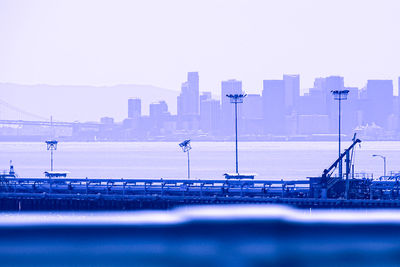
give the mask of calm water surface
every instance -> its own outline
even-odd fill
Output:
[[[55,153],[55,169],[71,171],[71,177],[86,177],[93,178],[97,177],[134,178],[184,178],[187,174],[187,158],[176,142],[116,142],[89,143],[67,142],[59,144],[58,149]],[[317,176],[335,160],[338,154],[336,142],[241,142],[239,146],[240,172],[257,173],[257,179],[303,179],[309,176]],[[222,178],[224,172],[234,172],[235,164],[234,142],[192,142],[191,163],[192,177],[208,179]],[[43,177],[43,172],[49,169],[50,155],[44,143],[6,142],[8,143],[0,143],[0,169],[7,169],[9,160],[13,160],[17,172],[20,177]],[[361,147],[357,146],[355,158],[356,166],[356,172],[363,172],[374,173],[375,177],[383,174],[383,161],[379,158],[373,158],[372,154],[381,154],[387,157],[388,170],[400,170],[400,142],[362,142]],[[343,147],[347,147],[350,143],[343,142]]]

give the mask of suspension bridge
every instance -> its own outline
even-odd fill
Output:
[[[99,132],[99,131],[103,124],[99,122],[81,122],[77,121],[71,122],[53,120],[51,117],[47,118],[43,116],[27,111],[0,99],[0,139],[5,140],[34,140],[45,137],[66,136],[75,137],[82,136],[87,139],[85,132]]]

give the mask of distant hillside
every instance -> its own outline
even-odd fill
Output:
[[[156,101],[165,100],[168,104],[171,113],[176,114],[176,98],[180,92],[147,85],[129,85],[103,86],[66,86],[44,85],[20,85],[16,84],[0,83],[0,99],[25,111],[48,118],[52,115],[55,120],[60,121],[97,121],[102,117],[107,116],[114,117],[116,121],[120,121],[127,117],[127,102],[128,98],[135,97],[142,99],[142,113],[148,114],[149,104]],[[28,115],[13,111],[0,103],[0,119],[35,119]]]

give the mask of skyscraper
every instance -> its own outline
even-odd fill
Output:
[[[263,100],[260,94],[248,94],[241,106],[243,122],[243,127],[240,128],[240,132],[250,135],[259,135],[263,134]]]
[[[198,72],[188,72],[187,78],[186,82],[182,83],[181,89],[181,93],[178,97],[177,102],[178,100],[178,116],[195,115],[199,115],[199,77]]]
[[[285,90],[285,104],[286,114],[291,114],[294,110],[298,101],[298,99],[300,95],[300,76],[298,75],[283,75],[283,78]]]
[[[199,107],[200,103],[199,98],[199,77],[198,72],[188,72],[187,77],[187,82],[182,83],[180,95],[177,98],[177,120],[178,118],[177,128],[183,130],[198,130],[199,114],[200,112]]]
[[[230,99],[225,95],[230,94],[242,94],[242,82],[234,79],[229,80],[221,82],[221,104],[222,130],[222,134],[227,136],[234,135],[234,105],[230,103]],[[238,118],[239,124],[241,119],[241,109],[239,106],[238,113]]]
[[[200,97],[200,128],[203,132],[215,135],[216,134],[218,133],[220,124],[220,116],[221,112],[220,105],[220,101],[218,100],[211,99],[211,93],[209,92],[204,92]]]
[[[199,115],[200,110],[199,109],[199,76],[198,72],[188,72],[187,79],[188,87],[191,95],[190,99],[190,103],[189,114]]]
[[[393,113],[393,80],[368,80],[366,86],[363,90],[363,97],[366,102],[363,110],[364,118],[364,123],[374,123],[383,128],[387,128],[388,124],[388,120],[389,116]]]
[[[263,102],[264,129],[266,134],[285,134],[285,88],[283,80],[263,80],[263,90],[262,94]]]
[[[168,106],[166,102],[164,101],[158,101],[160,102],[151,103],[149,107],[150,114],[148,115],[153,118],[157,118],[161,117],[166,114],[168,113]]]
[[[128,118],[139,118],[141,115],[141,99],[135,98],[130,98],[132,99],[128,99]]]
[[[149,117],[150,123],[152,126],[151,133],[154,134],[164,133],[166,123],[169,119],[171,117],[169,112],[168,111],[168,106],[166,102],[164,101],[160,101],[155,103],[151,103],[149,107]]]

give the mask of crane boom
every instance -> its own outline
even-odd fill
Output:
[[[353,142],[340,156],[329,168],[324,170],[323,173],[322,177],[327,177],[331,176],[329,174],[333,168],[335,168],[339,162],[341,160],[346,156],[347,152],[351,150],[356,144],[361,143],[361,140],[359,139],[357,139],[353,141]]]

